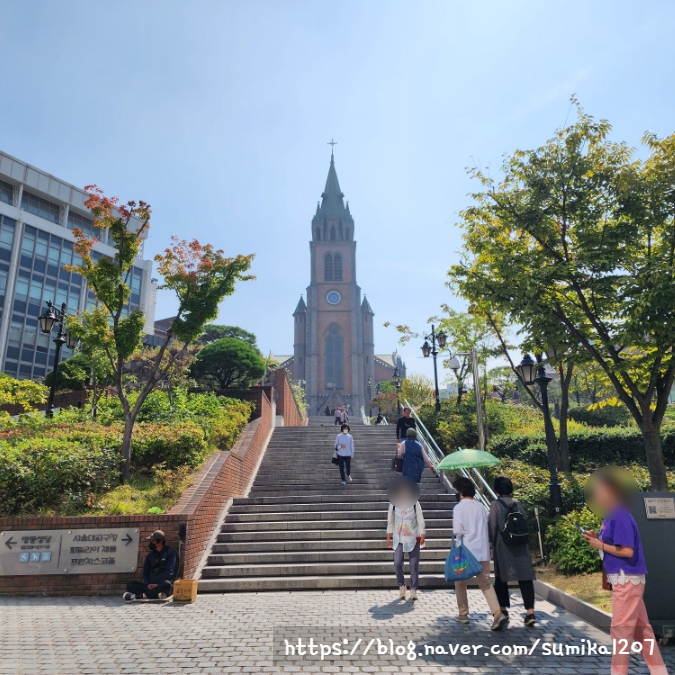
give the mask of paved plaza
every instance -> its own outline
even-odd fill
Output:
[[[127,605],[119,598],[0,598],[0,675],[133,674],[137,673],[188,674],[281,672],[418,673],[439,672],[562,675],[609,673],[609,656],[587,653],[609,642],[607,635],[544,600],[537,603],[538,627],[530,630],[521,625],[522,605],[512,607],[512,626],[504,633],[489,633],[487,607],[479,590],[469,592],[474,621],[468,626],[457,625],[451,618],[457,611],[452,590],[423,591],[416,603],[398,600],[395,590],[357,591],[242,593],[200,595],[194,605],[136,603]],[[305,646],[313,639],[315,655],[293,656],[283,641],[297,648],[298,637]],[[675,674],[675,648],[664,651],[671,672]],[[583,655],[555,655],[569,647],[584,647]],[[637,659],[631,667],[630,675],[649,672]],[[533,654],[502,655],[517,647]],[[322,661],[319,649],[332,650]]]

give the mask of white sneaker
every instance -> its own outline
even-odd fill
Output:
[[[346,485],[346,481],[342,481],[341,483],[342,485]]]
[[[413,601],[417,600],[417,589],[411,589],[410,596],[409,600]]]
[[[125,592],[123,595],[123,599],[128,602],[130,602],[136,599],[135,595],[129,592]]]
[[[347,479],[348,482],[352,482],[352,480],[351,476],[348,476]]]
[[[405,599],[406,597],[407,589],[405,585],[403,585],[399,587],[399,598],[401,599]]]
[[[162,592],[158,594],[158,599],[162,599],[163,600],[167,598],[168,597],[167,594]]]

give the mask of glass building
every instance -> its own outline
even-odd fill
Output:
[[[38,326],[38,318],[50,300],[59,307],[65,302],[68,314],[75,315],[95,305],[96,299],[83,278],[66,270],[66,266],[79,264],[82,260],[73,250],[73,228],[78,228],[99,240],[94,249],[94,257],[114,256],[114,249],[107,244],[107,232],[94,227],[84,203],[87,197],[83,191],[18,160],[0,152],[0,371],[19,378],[42,378],[53,368],[55,347],[52,336],[41,333]],[[131,296],[126,311],[141,307],[146,317],[146,333],[154,333],[155,282],[152,278],[152,262],[138,257],[131,275]],[[62,350],[62,361],[72,353],[64,346]]]

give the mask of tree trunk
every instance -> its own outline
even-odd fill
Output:
[[[654,423],[652,419],[652,414],[649,410],[643,417],[641,426],[641,430],[645,446],[647,463],[649,470],[652,491],[668,491],[668,485],[665,465],[663,459],[660,431],[660,424]]]
[[[572,374],[573,364],[567,365],[567,371],[561,366],[559,370],[561,393],[561,397],[559,417],[559,428],[558,459],[560,471],[568,474],[571,470],[571,465],[569,453],[568,430],[567,425],[569,406],[569,392]]]
[[[123,434],[122,451],[122,456],[124,460],[124,482],[128,483],[130,479],[131,459],[132,453],[132,436],[135,419],[128,413],[125,417],[125,425]]]
[[[456,403],[458,407],[461,404],[463,392],[463,383],[459,383],[458,388],[458,395]]]

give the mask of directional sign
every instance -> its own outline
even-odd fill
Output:
[[[96,529],[3,531],[0,535],[0,562],[0,576],[13,575],[70,574],[136,572],[138,559],[140,532],[138,528],[100,528]]]

